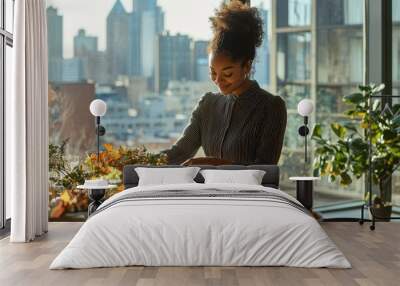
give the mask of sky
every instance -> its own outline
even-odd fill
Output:
[[[73,38],[77,33],[80,28],[84,28],[89,36],[98,36],[99,40],[99,50],[105,50],[106,40],[106,19],[109,12],[117,0],[47,0],[47,5],[55,7],[59,10],[59,14],[63,15],[64,27],[64,57],[69,58],[73,56]],[[213,13],[215,8],[219,6],[221,0],[158,0],[158,5],[162,7],[165,13],[165,29],[170,31],[173,34],[179,33],[183,34],[187,34],[196,40],[208,40],[211,36],[210,24],[208,19]],[[132,10],[132,0],[121,0],[128,13]],[[268,7],[269,0],[252,0],[257,7],[260,2],[265,2],[264,8]]]

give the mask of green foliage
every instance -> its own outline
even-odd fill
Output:
[[[65,148],[68,140],[66,140],[60,145],[49,144],[49,165],[50,181],[56,186],[61,186],[65,189],[73,189],[78,185],[83,184],[86,179],[103,177],[104,179],[122,180],[122,170],[125,165],[132,164],[157,165],[163,165],[167,163],[167,158],[165,154],[155,154],[148,152],[145,147],[133,148],[129,148],[122,146],[115,148],[110,144],[104,144],[105,151],[100,152],[99,159],[95,153],[89,154],[84,160],[80,160],[75,166],[65,158]]]
[[[77,166],[72,166],[71,162],[67,161],[65,157],[65,148],[68,140],[64,140],[61,145],[49,144],[49,176],[50,181],[56,186],[61,186],[65,189],[71,189],[75,187],[80,184],[84,183],[85,178],[90,177],[90,173],[84,170],[83,166],[79,163]]]
[[[331,126],[332,131],[341,139],[342,139],[345,137],[347,130],[346,132],[346,128],[345,128],[338,123],[332,123]]]
[[[323,129],[322,125],[318,124],[314,127],[311,138],[314,140],[317,146],[315,154],[314,167],[314,174],[324,176],[328,176],[332,182],[339,178],[341,185],[348,185],[352,183],[351,174],[356,178],[360,178],[363,174],[368,174],[369,166],[369,145],[368,138],[371,137],[372,171],[372,178],[374,183],[379,184],[384,181],[397,169],[400,164],[400,104],[392,105],[392,112],[384,112],[379,100],[372,100],[371,97],[383,91],[384,85],[377,85],[359,86],[360,92],[345,96],[343,101],[352,107],[344,113],[349,120],[341,124],[337,123],[331,124],[330,128],[335,136],[334,141],[323,137]],[[383,193],[380,197],[385,197]]]

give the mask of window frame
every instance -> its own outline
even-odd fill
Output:
[[[7,19],[6,10],[6,0],[0,0],[1,11],[0,32],[0,98],[1,96],[0,105],[0,118],[2,118],[0,126],[0,236],[9,232],[10,226],[10,219],[7,219],[6,214],[5,170],[5,133],[5,106],[6,84],[5,78],[6,76],[6,72],[7,46],[13,48],[13,34],[6,30],[6,23]],[[13,6],[12,10],[14,14],[15,0],[11,0],[10,2]]]
[[[392,62],[393,57],[392,50],[393,25],[392,18],[392,0],[387,1],[363,0],[364,15],[362,23],[363,31],[363,83],[366,84],[370,82],[385,83],[385,88],[382,94],[387,95],[393,93]],[[273,93],[277,93],[278,89],[277,72],[277,41],[278,35],[286,33],[307,32],[311,32],[311,54],[314,55],[311,59],[311,73],[310,96],[311,100],[315,100],[317,95],[317,90],[322,84],[318,82],[317,67],[318,64],[317,59],[317,44],[318,35],[317,30],[317,8],[324,0],[311,0],[311,23],[309,26],[289,27],[279,27],[277,16],[277,4],[279,0],[271,0],[271,9],[270,25],[271,29],[270,56],[270,88]],[[382,106],[386,104],[392,105],[391,98],[383,96],[381,100]],[[365,191],[366,193],[370,185],[365,180]],[[318,25],[318,29],[328,29],[332,26],[323,27]],[[315,120],[316,113],[312,113],[312,120]],[[250,5],[252,1],[247,1]]]

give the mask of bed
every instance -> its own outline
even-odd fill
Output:
[[[264,165],[240,166],[233,165],[215,166],[199,166],[202,170],[213,169],[236,170],[265,170],[261,185],[252,185],[232,183],[221,184],[219,183],[205,184],[201,174],[197,174],[194,183],[145,186],[138,186],[139,178],[135,170],[137,164],[124,167],[123,181],[126,189],[105,201],[98,209],[84,224],[72,240],[52,262],[49,269],[109,267],[140,265],[149,266],[273,266],[351,268],[350,264],[319,224],[296,199],[279,190],[279,167]]]

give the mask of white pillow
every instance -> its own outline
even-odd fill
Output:
[[[206,183],[231,183],[242,184],[257,185],[261,185],[263,177],[266,172],[261,170],[223,170],[208,169],[200,171],[200,172],[204,178]]]
[[[196,183],[194,179],[201,168],[197,167],[193,167],[171,168],[154,168],[140,167],[136,167],[135,170],[139,177],[138,187],[139,186],[156,185],[173,184]]]

